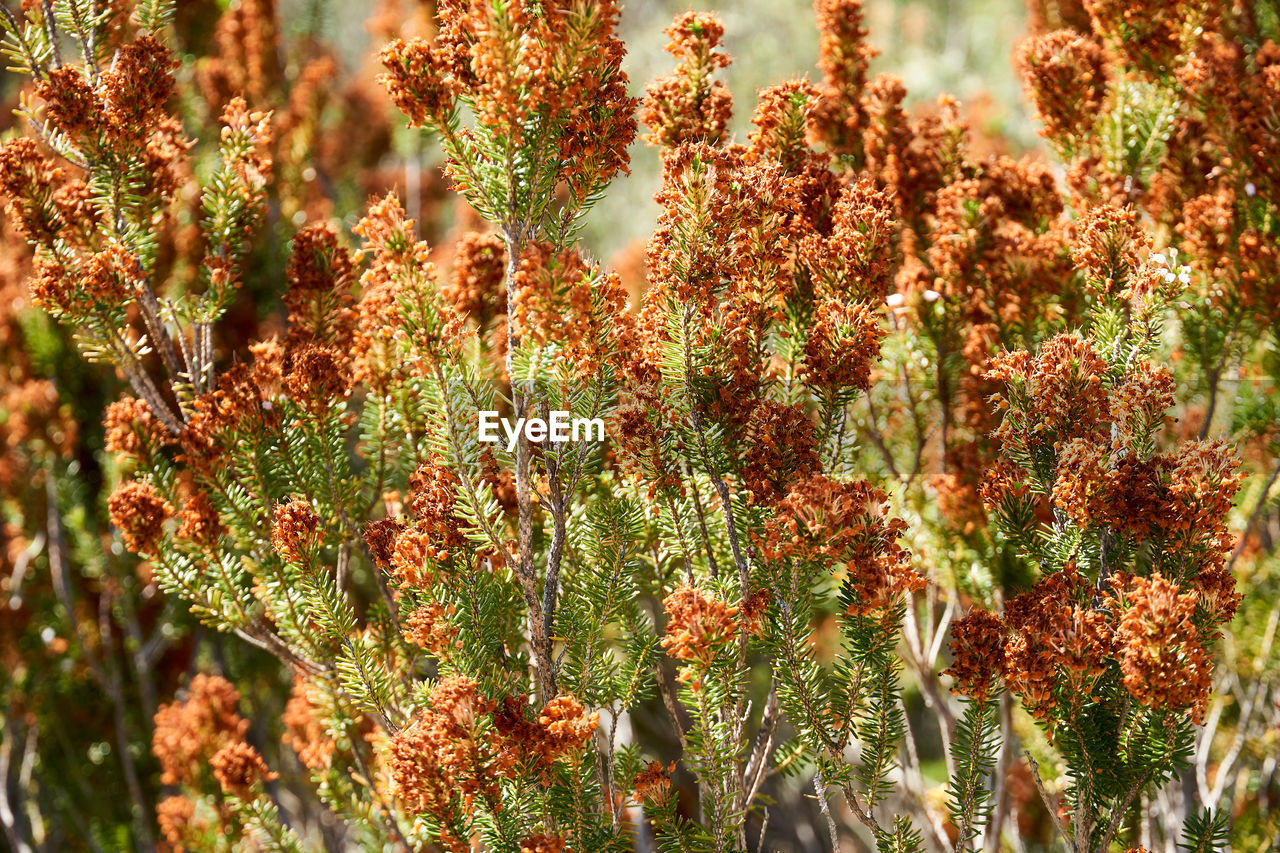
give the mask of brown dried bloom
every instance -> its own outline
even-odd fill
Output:
[[[172,72],[179,64],[170,51],[153,36],[148,34],[121,48],[112,65],[101,77],[105,118],[115,136],[140,143],[148,136],[174,89],[175,84]]]
[[[1156,574],[1149,578],[1119,576],[1108,604],[1119,614],[1116,637],[1125,687],[1136,700],[1147,707],[1159,710],[1179,711],[1189,709],[1196,724],[1202,723],[1212,682],[1212,661],[1194,621],[1198,599],[1194,592],[1183,592],[1178,585]]]
[[[795,479],[811,475],[820,470],[817,430],[800,404],[791,406],[764,400],[752,410],[746,426],[746,445],[741,472],[742,485],[750,491],[753,503],[764,504],[773,502],[784,494]]]
[[[324,416],[335,411],[335,402],[344,399],[351,389],[349,361],[336,347],[304,343],[286,348],[282,365],[282,386],[290,398],[316,416]]]
[[[565,839],[559,835],[537,834],[528,837],[520,841],[520,853],[566,853]]]
[[[97,144],[95,137],[102,131],[104,104],[79,67],[65,65],[50,72],[48,78],[39,82],[36,89],[37,93],[46,103],[46,116],[53,125],[73,139],[83,138],[89,144]]]
[[[320,519],[309,502],[301,499],[294,499],[276,505],[273,511],[272,544],[281,557],[292,563],[305,564],[313,551],[321,542]]]
[[[302,675],[294,675],[290,698],[286,704],[282,717],[285,730],[282,741],[296,752],[303,765],[313,770],[326,769],[330,767],[337,744],[329,735],[321,717],[322,709],[313,704],[310,695],[310,684]]]
[[[157,823],[165,840],[177,850],[182,850],[184,846],[191,844],[191,839],[199,835],[193,822],[195,816],[196,804],[189,798],[182,795],[167,796],[156,804]]]
[[[463,824],[462,816],[476,798],[481,796],[494,811],[501,807],[498,779],[491,766],[490,758],[496,751],[493,735],[480,735],[477,731],[478,718],[493,711],[495,704],[477,692],[475,683],[465,678],[454,676],[441,681],[432,691],[430,708],[421,712],[391,739],[386,762],[392,779],[394,796],[410,813],[430,813],[440,827],[440,841],[445,848],[456,853],[465,853],[471,848],[457,832]]]
[[[1109,367],[1089,340],[1076,333],[1060,333],[1044,343],[1036,356],[1023,350],[998,354],[991,359],[991,369],[984,375],[988,380],[1006,382],[1006,393],[992,395],[993,405],[1007,411],[993,437],[1006,448],[1039,446],[1043,444],[1060,445],[1073,438],[1095,437],[1111,417],[1109,396],[1102,383]]]
[[[814,4],[819,40],[818,68],[824,73],[821,95],[813,111],[813,134],[825,144],[832,153],[857,156],[862,153],[862,132],[867,121],[862,102],[869,64],[877,52],[866,44],[867,30],[863,25],[864,12],[861,0],[817,0]]]
[[[1063,30],[1029,37],[1019,48],[1019,65],[1042,125],[1041,134],[1056,142],[1072,145],[1088,136],[1102,110],[1107,90],[1105,55],[1100,45],[1088,36],[1072,30]]]
[[[711,665],[721,647],[733,640],[738,635],[739,623],[737,617],[739,609],[722,601],[709,592],[685,585],[663,599],[663,606],[668,616],[668,623],[661,645],[671,657],[681,661],[691,662],[705,668]]]
[[[880,342],[886,334],[876,314],[863,304],[848,305],[838,299],[827,299],[818,308],[805,343],[804,358],[807,384],[823,392],[835,392],[848,388],[866,391],[870,386],[871,368],[879,357]]]
[[[270,771],[261,755],[256,748],[243,741],[233,741],[222,748],[210,758],[210,767],[223,792],[243,800],[251,799],[254,795],[252,789],[264,781],[269,781],[278,778],[278,774]]]
[[[956,680],[951,692],[967,695],[979,702],[986,702],[995,690],[1003,673],[1005,630],[1002,620],[996,615],[987,611],[974,609],[953,625],[951,647],[954,659],[953,665],[943,672]]]
[[[162,773],[161,782],[167,785],[197,786],[208,760],[228,743],[242,740],[250,724],[235,711],[240,696],[227,679],[198,673],[188,686],[186,698],[182,701],[162,705],[155,716],[151,750],[161,764]]]
[[[521,337],[543,345],[553,344],[559,347],[561,357],[582,378],[594,377],[608,356],[606,346],[614,319],[624,312],[626,305],[626,295],[616,274],[589,265],[576,249],[565,249],[557,253],[551,243],[535,242],[526,248],[519,261],[515,278],[517,298],[512,327]]]
[[[1140,259],[1150,247],[1149,238],[1137,219],[1136,210],[1105,203],[1093,208],[1085,215],[1072,244],[1072,258],[1077,268],[1085,271],[1089,286],[1104,297],[1118,295],[1128,287],[1140,268]]]
[[[441,287],[443,296],[460,312],[476,323],[478,327],[485,328],[497,317],[506,313],[506,293],[504,288],[506,269],[506,245],[501,235],[494,233],[484,234],[469,231],[456,244],[452,277]]]
[[[898,252],[898,220],[892,198],[864,176],[842,190],[831,215],[830,234],[811,233],[800,242],[799,258],[810,273],[820,294],[846,303],[864,300],[876,305],[884,300],[893,282],[893,272]]]
[[[1129,63],[1143,69],[1157,72],[1171,70],[1181,52],[1183,32],[1198,24],[1210,23],[1202,19],[1196,21],[1197,4],[1178,2],[1150,4],[1137,0],[1085,0],[1084,5],[1091,17],[1094,31],[1106,37],[1123,55]],[[1213,4],[1203,4],[1211,8]]]
[[[456,630],[449,620],[453,608],[430,601],[417,607],[409,614],[402,634],[406,640],[429,651],[437,658],[442,658],[460,646],[460,639]]]
[[[169,441],[170,435],[145,401],[127,395],[107,406],[103,419],[105,448],[108,452],[133,457],[139,457],[162,446]]]
[[[809,158],[808,139],[810,135],[812,113],[819,99],[819,90],[805,79],[793,79],[760,90],[757,99],[757,106],[752,118],[754,129],[749,136],[750,149],[754,152],[766,153],[779,162],[789,171],[794,171]]]
[[[411,127],[421,127],[433,124],[444,124],[452,112],[461,88],[457,81],[450,76],[446,67],[447,51],[423,39],[417,38],[407,41],[397,39],[383,49],[380,59],[388,72],[379,79],[387,88],[393,102],[408,118]]]
[[[33,302],[54,314],[64,314],[74,318],[86,316],[99,309],[117,311],[133,298],[144,275],[137,257],[116,243],[89,257],[81,266],[77,274],[72,274],[54,262],[38,262],[38,273],[31,286]]]
[[[410,477],[407,504],[411,517],[430,534],[440,549],[450,549],[458,547],[465,541],[460,531],[463,525],[455,514],[456,489],[458,484],[457,475],[446,466],[443,457],[436,456],[422,464]],[[447,559],[447,555],[441,554],[439,559]]]
[[[760,546],[768,559],[806,561],[827,567],[842,565],[854,592],[851,614],[865,615],[892,608],[907,594],[923,588],[925,581],[910,565],[910,553],[897,542],[907,529],[902,519],[886,517],[888,495],[864,481],[841,483],[818,474],[796,483],[786,497],[776,505],[776,515],[767,522]]]
[[[215,549],[224,530],[219,514],[206,493],[198,490],[185,501],[179,515],[179,526],[175,534],[177,538],[185,540],[207,549]]]
[[[52,219],[49,197],[62,182],[63,174],[48,157],[41,153],[38,145],[31,139],[19,137],[6,141],[0,148],[0,190],[7,199],[5,209],[8,219],[16,224],[17,230],[29,239],[50,245],[60,229],[60,223]]]
[[[671,773],[675,768],[674,761],[665,768],[661,762],[654,760],[646,768],[638,773],[634,781],[635,798],[639,801],[662,802],[671,786]]]
[[[1005,623],[1008,638],[1005,644],[1003,665],[1007,683],[1037,720],[1050,720],[1054,709],[1062,702],[1078,705],[1093,696],[1107,670],[1114,644],[1106,616],[1092,608],[1093,586],[1072,564],[1045,578],[1031,591],[1015,597],[1006,604]]]
[[[173,513],[173,509],[150,483],[135,480],[120,484],[107,501],[111,523],[119,529],[127,547],[135,553],[142,554],[152,553],[163,533],[164,524]]]
[[[689,11],[678,15],[665,32],[671,40],[665,49],[680,60],[673,74],[652,81],[646,87],[646,96],[641,107],[640,120],[651,129],[644,139],[651,144],[671,148],[689,142],[703,142],[714,145],[720,141],[732,113],[732,97],[723,82],[713,79],[714,72],[729,65],[732,58],[717,49],[723,37],[724,29],[718,18],[711,14]]]
[[[385,570],[390,566],[396,540],[407,524],[403,519],[389,517],[368,523],[364,529],[364,540],[369,549],[370,555],[375,565]]]

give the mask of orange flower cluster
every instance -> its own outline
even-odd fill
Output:
[[[370,203],[364,218],[353,229],[362,238],[367,267],[361,277],[361,295],[355,306],[355,326],[352,345],[355,378],[365,380],[375,391],[384,392],[392,378],[403,373],[405,366],[399,344],[407,343],[415,357],[431,364],[461,339],[463,316],[440,298],[435,265],[429,259],[431,254],[426,242],[416,238],[414,221],[407,218],[398,198],[390,193]],[[402,313],[409,304],[415,308],[408,313]]]
[[[239,694],[229,682],[221,677],[198,674],[189,682],[186,699],[161,706],[154,719],[155,726],[152,739],[152,752],[160,762],[163,784],[197,787],[210,759],[228,745],[243,741],[250,724],[237,713]]]
[[[817,474],[798,481],[784,498],[776,504],[774,517],[767,523],[759,544],[765,556],[772,560],[796,560],[828,566],[843,565],[852,592],[850,614],[864,615],[891,610],[907,595],[924,587],[926,581],[910,566],[910,553],[897,542],[907,529],[904,521],[886,516],[887,494],[864,481],[844,483]]]
[[[33,303],[57,315],[64,315],[74,318],[87,316],[99,310],[115,313],[133,298],[143,277],[143,273],[136,257],[117,245],[111,245],[102,251],[90,255],[77,270],[68,270],[57,262],[42,257],[37,266],[37,274],[32,281],[31,290]]]
[[[664,800],[671,787],[671,774],[675,768],[674,762],[665,767],[661,762],[656,760],[649,763],[646,768],[637,774],[634,781],[635,800],[642,802],[660,802]]]
[[[232,366],[220,375],[214,389],[196,398],[186,424],[178,438],[181,450],[180,459],[196,472],[212,472],[224,454],[233,447],[237,436],[243,432],[271,433],[278,425],[278,415],[272,405],[272,388],[279,385],[279,347],[260,347],[253,366],[240,363]]]
[[[224,793],[232,795],[243,800],[253,798],[253,789],[263,782],[278,778],[278,774],[270,771],[261,755],[255,747],[243,741],[232,741],[224,746],[209,759],[209,764],[214,776]]]
[[[954,663],[942,674],[951,676],[955,681],[952,691],[972,698],[981,703],[987,702],[997,688],[1004,671],[1005,626],[999,616],[984,610],[974,609],[956,622],[951,629],[952,639],[950,645]]]
[[[295,235],[285,275],[289,285],[284,300],[288,310],[292,334],[301,334],[303,340],[316,339],[344,346],[351,333],[352,319],[350,315],[351,289],[355,283],[355,262],[350,253],[339,245],[337,233],[330,225],[312,225],[301,230]]]
[[[819,305],[805,343],[804,361],[807,384],[821,392],[834,393],[850,387],[864,392],[870,388],[872,367],[879,359],[881,341],[886,333],[875,313],[863,304],[848,305],[838,300],[830,299]]]
[[[508,696],[495,712],[493,717],[494,727],[499,736],[503,752],[499,762],[505,766],[535,766],[545,778],[556,761],[577,755],[589,745],[599,723],[599,712],[588,713],[575,697],[561,694],[549,701],[532,721],[527,714],[528,700],[524,697]]]
[[[291,689],[291,693],[281,718],[285,730],[282,741],[296,752],[303,765],[312,770],[328,769],[338,745],[329,735],[321,715],[322,709],[315,705],[310,697],[311,686],[303,676],[295,675]]]
[[[504,288],[507,262],[505,242],[499,234],[468,232],[455,245],[452,275],[441,288],[444,298],[481,329],[487,329],[493,321],[507,314],[507,295]]]
[[[105,448],[109,453],[138,458],[154,452],[169,442],[170,436],[163,424],[155,417],[149,405],[144,401],[127,395],[108,405],[103,418]]]
[[[626,149],[636,133],[635,100],[626,95],[627,77],[620,69],[624,48],[616,33],[619,9],[612,0],[581,6],[539,6],[522,0],[497,6],[461,0],[440,4],[438,32],[434,40],[393,41],[381,54],[387,73],[382,79],[395,103],[413,124],[448,128],[460,101],[470,106],[477,119],[478,131],[462,131],[465,138],[482,131],[503,146],[520,146],[530,137],[555,144],[564,164],[560,176],[579,205],[593,189],[629,165]]]
[[[1063,30],[1030,37],[1019,47],[1019,64],[1038,116],[1043,126],[1041,132],[1044,136],[1069,143],[1088,136],[1102,111],[1107,89],[1107,71],[1103,49],[1091,37],[1069,30]]]
[[[830,233],[812,232],[800,241],[800,258],[821,294],[830,298],[864,300],[876,305],[883,301],[893,280],[893,271],[898,255],[897,239],[899,227],[891,196],[864,177],[843,188],[832,212]]]
[[[1050,720],[1055,709],[1063,700],[1075,707],[1098,694],[1114,649],[1114,642],[1106,617],[1091,607],[1092,584],[1069,564],[1064,570],[1049,576],[1032,591],[1015,597],[1006,605],[1005,622],[1008,639],[1005,646],[1004,672],[1010,687],[1038,720]]]
[[[405,622],[403,633],[406,640],[429,651],[438,659],[443,659],[462,646],[457,632],[448,619],[452,614],[452,604],[448,607],[434,602],[430,602],[421,605],[410,612]]]
[[[1110,606],[1120,614],[1115,632],[1124,686],[1137,701],[1149,708],[1176,711],[1188,709],[1196,724],[1202,724],[1212,682],[1212,657],[1205,644],[1206,637],[1195,621],[1200,600],[1194,591],[1183,592],[1177,585],[1156,574],[1149,578],[1130,576],[1117,577],[1109,601]]]
[[[1218,625],[1231,617],[1215,606],[1218,602],[1197,584],[1185,589],[1158,574],[1145,578],[1121,573],[1113,576],[1110,590],[1100,603],[1094,585],[1071,564],[1041,581],[1032,591],[1009,600],[1003,618],[976,609],[953,627],[953,664],[946,672],[956,680],[954,691],[985,701],[1003,680],[1036,718],[1054,726],[1089,702],[1105,698],[1109,686],[1119,683],[1139,703],[1154,710],[1187,714],[1201,723],[1211,685],[1212,659],[1208,649]]]
[[[789,406],[765,400],[752,411],[745,428],[745,449],[741,471],[742,485],[751,492],[751,501],[758,504],[770,504],[786,494],[790,484],[798,478],[813,475],[821,469],[816,428],[800,405]]]
[[[187,848],[196,849],[196,845],[203,834],[209,827],[204,826],[196,821],[196,806],[193,800],[183,795],[172,795],[160,800],[156,806],[157,823],[165,840],[179,853]]]
[[[1087,284],[1098,294],[1105,297],[1127,294],[1140,272],[1142,256],[1150,247],[1150,241],[1144,229],[1137,221],[1137,212],[1131,208],[1123,208],[1113,204],[1102,204],[1091,209],[1084,216],[1072,244],[1072,258],[1077,268],[1085,272]]]
[[[866,44],[867,30],[863,25],[865,14],[860,0],[817,0],[814,5],[819,38],[819,54],[817,64],[823,75],[820,97],[814,108],[812,130],[815,137],[826,145],[832,153],[857,157],[862,153],[862,134],[867,122],[866,111],[861,99],[866,85],[868,68],[877,51]]]
[[[644,139],[650,144],[670,148],[692,142],[704,142],[713,146],[720,142],[732,113],[732,97],[724,83],[713,78],[714,72],[730,65],[731,57],[718,49],[724,34],[723,25],[714,15],[690,11],[678,15],[665,32],[671,40],[665,49],[680,61],[671,75],[654,80],[646,85],[646,96],[640,109],[640,120],[651,129]]]
[[[225,530],[218,511],[204,491],[194,491],[185,500],[178,514],[179,525],[174,535],[179,539],[184,540],[208,551],[215,550]]]
[[[440,681],[431,692],[429,708],[418,713],[412,721],[391,738],[386,762],[393,782],[393,793],[398,802],[411,813],[429,813],[440,827],[440,844],[453,853],[466,853],[470,848],[465,836],[463,815],[477,797],[483,798],[495,811],[501,807],[501,795],[493,757],[500,752],[494,730],[481,731],[480,720],[495,709],[495,703],[478,693],[475,683],[463,677],[453,676]]]
[[[305,566],[312,558],[322,539],[320,524],[321,520],[309,502],[301,498],[276,504],[273,513],[271,541],[278,554],[286,561]]]
[[[526,838],[520,841],[519,853],[566,853],[565,839],[558,835],[538,834]]]
[[[737,637],[740,627],[738,616],[740,608],[725,603],[710,592],[685,585],[679,588],[663,600],[663,607],[669,619],[661,645],[673,659],[696,664],[703,668],[710,667],[722,648]],[[690,674],[687,670],[680,677],[685,678]]]
[[[108,510],[112,524],[119,529],[126,545],[135,554],[153,554],[164,531],[164,524],[173,514],[173,508],[149,482],[135,480],[121,483],[111,495],[108,501]]]
[[[626,294],[617,275],[588,265],[577,250],[571,248],[556,252],[550,243],[535,242],[527,247],[520,257],[515,277],[516,304],[514,314],[514,326],[522,340],[542,345],[554,344],[559,347],[559,358],[580,377],[586,379],[593,377],[609,356],[607,346],[614,321],[626,309]]]
[[[50,242],[64,225],[63,219],[47,204],[63,180],[63,171],[41,152],[39,146],[31,139],[20,137],[5,142],[0,148],[0,190],[6,197],[5,213],[18,232],[33,241]],[[45,263],[54,263],[49,258]]]
[[[1046,341],[1035,356],[1023,350],[1004,353],[993,358],[986,379],[1007,383],[1007,392],[991,397],[996,408],[1006,410],[1006,415],[993,437],[1006,448],[1060,447],[1073,438],[1097,439],[1111,416],[1109,395],[1103,381],[1110,368],[1087,338],[1075,333],[1061,333]]]

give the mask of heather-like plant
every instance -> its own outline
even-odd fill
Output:
[[[31,84],[19,110],[29,129],[0,148],[7,217],[33,247],[31,298],[131,387],[104,415],[110,517],[121,543],[202,626],[273,657],[265,682],[203,672],[146,716],[163,797],[155,807],[159,835],[174,849],[743,850],[786,844],[809,822],[832,848],[1107,851],[1182,840],[1191,850],[1223,850],[1232,835],[1223,791],[1233,764],[1259,800],[1236,839],[1274,832],[1275,765],[1240,757],[1275,693],[1269,492],[1276,477],[1249,484],[1238,451],[1272,460],[1267,386],[1241,396],[1231,441],[1208,440],[1227,371],[1260,379],[1271,358],[1269,125],[1245,114],[1266,107],[1274,21],[1189,4],[1140,20],[1126,3],[1086,3],[1092,31],[1036,36],[1023,60],[1046,134],[1071,168],[1066,193],[1043,163],[978,155],[958,103],[910,116],[897,79],[871,76],[862,9],[856,0],[818,0],[820,84],[797,78],[759,91],[745,142],[728,133],[733,98],[715,74],[730,64],[716,16],[684,12],[667,29],[675,69],[632,98],[613,2],[440,2],[431,34],[392,40],[379,55],[389,99],[441,152],[460,212],[438,248],[428,245],[396,192],[375,195],[347,234],[313,180],[341,168],[340,157],[305,154],[323,134],[323,56],[285,87],[267,4],[245,2],[220,18],[216,55],[195,65],[194,83],[215,106],[186,114],[171,3],[123,10],[70,0],[5,13],[6,49]],[[577,242],[585,217],[622,172],[642,121],[663,165],[643,294],[631,305],[621,278]],[[291,222],[280,319],[247,336],[233,314],[245,291],[267,280]],[[38,430],[8,418],[24,463],[58,472],[60,413],[46,394]],[[1170,178],[1183,159],[1217,158],[1226,181],[1192,198]],[[1180,387],[1206,396],[1198,438],[1176,426]],[[1245,697],[1225,752],[1213,742],[1230,694]],[[1198,803],[1161,801],[1183,773],[1197,775]],[[1231,627],[1237,612],[1270,607],[1269,629]],[[1223,636],[1240,637],[1249,657],[1218,663]],[[186,134],[216,114],[217,151]],[[1242,102],[1208,94],[1231,68]],[[1232,503],[1243,488],[1256,503],[1241,525]],[[147,847],[151,821],[135,811],[136,844]],[[937,735],[940,770],[921,761]],[[330,828],[298,819],[325,809]],[[1241,161],[1258,177],[1231,184]],[[11,839],[37,834],[8,819]],[[1252,599],[1236,590],[1247,563]]]

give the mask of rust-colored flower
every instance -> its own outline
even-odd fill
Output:
[[[229,743],[242,741],[250,723],[237,713],[239,694],[229,682],[218,676],[198,674],[189,683],[184,700],[162,705],[155,716],[151,750],[160,763],[162,771],[161,781],[167,785],[196,786],[211,757]]]
[[[985,702],[997,688],[1003,673],[1005,630],[1002,620],[995,613],[974,609],[952,626],[952,640],[950,645],[954,659],[952,665],[942,674],[951,676],[956,682],[951,691],[968,696],[979,702]]]
[[[721,648],[737,636],[739,628],[738,607],[727,604],[708,591],[683,585],[664,599],[663,605],[668,617],[668,624],[661,645],[672,658],[709,668]]]
[[[173,513],[173,509],[154,487],[148,482],[135,480],[123,483],[117,487],[108,500],[108,507],[112,524],[120,530],[126,546],[135,553],[144,554],[153,553],[163,532],[164,524]]]
[[[251,799],[254,795],[253,789],[263,782],[275,779],[278,775],[270,770],[258,750],[246,742],[238,740],[227,744],[210,758],[210,767],[223,792],[244,800]]]
[[[811,386],[825,392],[836,392],[848,388],[866,391],[870,387],[872,367],[879,357],[881,341],[886,333],[875,313],[862,304],[848,305],[837,299],[829,299],[818,307],[805,344],[804,357],[806,380]]]
[[[281,557],[292,563],[305,564],[321,541],[320,519],[309,502],[300,498],[276,504],[273,511],[272,530],[272,544]]]
[[[1150,708],[1173,711],[1188,710],[1196,724],[1202,723],[1212,682],[1212,658],[1202,642],[1202,635],[1195,623],[1197,596],[1157,574],[1149,578],[1131,576],[1117,577],[1109,604],[1119,615],[1115,634],[1124,686],[1137,701]]]

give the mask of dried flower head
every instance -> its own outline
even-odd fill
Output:
[[[732,98],[724,83],[713,78],[714,71],[729,66],[731,58],[718,49],[724,33],[724,27],[714,15],[691,11],[679,14],[665,32],[671,40],[666,49],[680,61],[671,75],[654,80],[646,86],[646,95],[640,111],[640,120],[651,129],[644,139],[651,144],[671,148],[690,142],[704,142],[715,146],[721,140],[732,112]]]
[[[103,114],[113,134],[122,139],[134,142],[143,142],[159,118],[174,89],[175,83],[172,72],[179,64],[170,51],[153,36],[148,34],[121,48],[114,62],[101,76]]]
[[[722,601],[709,591],[683,586],[663,599],[663,605],[668,617],[668,624],[661,645],[673,659],[697,664],[704,668],[711,666],[720,649],[737,636],[739,627],[737,616],[739,609]]]
[[[292,684],[290,698],[286,704],[281,720],[286,730],[281,740],[296,752],[303,765],[312,770],[322,770],[330,767],[338,744],[329,735],[323,714],[323,709],[314,703],[311,695],[313,688],[306,678],[296,674]]]
[[[104,444],[108,452],[136,458],[155,451],[170,441],[170,435],[164,425],[154,415],[149,405],[144,401],[126,395],[108,406],[103,416]]]
[[[1071,147],[1087,137],[1102,110],[1107,90],[1106,65],[1104,51],[1091,37],[1072,30],[1063,30],[1029,37],[1019,48],[1019,65],[1042,125],[1041,134],[1054,141]]]
[[[910,565],[910,553],[897,542],[907,528],[901,519],[888,517],[885,511],[889,496],[865,482],[840,483],[818,474],[797,482],[776,506],[775,516],[767,523],[760,544],[768,559],[807,561],[828,568],[842,566],[851,587],[851,613],[865,615],[892,609],[907,594],[923,588],[925,581]]]
[[[1149,708],[1173,711],[1189,710],[1196,724],[1202,723],[1212,681],[1212,659],[1202,642],[1202,635],[1195,622],[1197,596],[1157,574],[1149,578],[1127,576],[1116,578],[1109,604],[1119,615],[1116,630],[1116,642],[1125,687],[1136,700]]]
[[[816,138],[825,143],[830,151],[837,154],[859,156],[862,152],[862,133],[866,124],[866,116],[862,101],[869,64],[877,52],[865,43],[869,31],[863,26],[865,16],[861,0],[817,0],[814,4],[819,40],[818,66],[824,76],[821,94],[813,112],[813,131]]]
[[[255,747],[243,741],[232,741],[210,757],[209,764],[214,776],[223,792],[243,800],[251,799],[254,795],[253,789],[263,782],[278,778],[278,774],[270,771],[261,755]]]
[[[1003,622],[998,616],[987,611],[974,609],[952,626],[952,640],[950,645],[954,659],[952,665],[942,674],[951,676],[955,681],[952,691],[972,698],[979,702],[986,702],[997,688],[1003,673],[1005,633]]]
[[[112,524],[120,530],[126,546],[136,554],[153,554],[163,533],[164,523],[173,515],[173,509],[154,487],[148,482],[135,480],[120,484],[111,495],[108,501],[108,509]]]
[[[818,307],[805,343],[804,356],[807,383],[821,392],[834,393],[850,387],[864,392],[870,387],[872,366],[878,360],[881,341],[886,334],[876,314],[863,304],[849,305],[837,299],[828,299]]]
[[[179,525],[175,533],[177,538],[190,542],[202,548],[211,550],[216,548],[225,530],[218,512],[205,492],[196,490],[184,503],[178,515]]]
[[[152,751],[161,764],[162,774],[161,781],[167,785],[196,786],[211,757],[229,743],[242,741],[250,724],[237,713],[239,694],[231,684],[221,677],[197,674],[187,687],[185,699],[161,706],[154,719],[155,726],[152,739]]]
[[[306,564],[321,541],[320,518],[307,500],[294,499],[289,501],[276,504],[273,511],[272,528],[272,543],[278,554],[287,561],[298,564]]]

